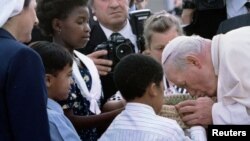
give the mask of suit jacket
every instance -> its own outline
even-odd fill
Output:
[[[107,41],[108,40],[106,36],[99,23],[99,22],[93,20],[93,18],[90,18],[90,26],[91,30],[90,35],[90,39],[86,46],[84,48],[78,49],[80,52],[86,55],[91,53],[94,52],[96,47],[100,44]],[[109,98],[116,93],[118,89],[116,87],[113,81],[113,73],[111,73],[106,76],[102,76],[100,77],[101,79],[104,96],[104,102]],[[131,25],[132,31],[137,37],[137,44],[138,48],[143,50],[144,48],[143,44],[138,40],[138,36],[135,28],[137,27],[133,26],[132,25],[132,19],[129,20],[131,21],[129,21]],[[141,24],[143,23],[139,23]],[[140,25],[142,26],[144,25]]]
[[[201,10],[196,10],[194,14],[192,23],[189,25],[183,28],[185,34],[189,36],[194,34],[202,36],[202,37],[212,39],[213,36],[217,34],[216,33],[220,23],[227,18],[226,9],[227,8],[223,8],[221,9],[211,9],[205,10],[199,11]]]
[[[15,40],[13,36],[4,29],[0,28],[0,58],[1,62],[0,67],[0,114],[0,141],[10,141],[14,140],[19,141],[50,141],[48,120],[46,108],[47,93],[44,81],[44,68],[41,59],[37,53],[23,44]]]
[[[245,14],[243,15],[237,16],[226,20],[222,22],[221,23],[218,29],[217,34],[223,33],[227,33],[227,32],[237,28],[245,26],[249,26],[250,24],[250,14]]]

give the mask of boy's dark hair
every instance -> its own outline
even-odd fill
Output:
[[[151,57],[139,54],[133,54],[125,57],[119,62],[115,68],[114,73],[114,81],[118,89],[121,93],[125,100],[129,101],[134,99],[137,97],[142,97],[145,92],[147,87],[152,83],[156,83],[156,85],[160,85],[160,83],[163,79],[163,71],[162,67],[157,61],[152,58]]]
[[[24,3],[24,7],[23,5],[24,8],[28,7],[31,1],[32,0],[25,0]]]
[[[62,20],[67,18],[74,8],[81,6],[87,6],[88,0],[38,0],[37,11],[37,16],[39,20],[39,26],[42,30],[44,34],[51,36],[53,33],[52,20],[56,18],[60,19]]]
[[[57,75],[59,71],[63,70],[66,65],[68,65],[72,66],[73,62],[73,59],[71,54],[63,47],[55,43],[44,41],[38,41],[30,44],[30,47],[34,49],[41,57],[44,65],[46,74],[51,74],[55,76]]]

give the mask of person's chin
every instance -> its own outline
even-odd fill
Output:
[[[67,100],[69,96],[69,93],[65,94],[64,94],[61,99],[62,100]]]
[[[85,42],[77,46],[76,47],[75,49],[78,49],[85,48],[85,47],[87,44],[87,42]]]
[[[28,43],[31,41],[31,35],[28,35],[23,38],[19,40],[21,41],[19,42]]]
[[[125,20],[126,22],[126,18],[125,18],[121,15],[119,16],[114,17],[110,18],[113,20],[109,20],[115,24],[123,24],[124,22]]]
[[[74,44],[74,49],[77,49],[84,48],[87,44],[89,40],[83,39],[80,41],[79,40],[77,44]]]

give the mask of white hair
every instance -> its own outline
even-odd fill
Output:
[[[180,36],[175,38],[166,45],[163,51],[162,56],[162,63],[163,65],[168,63],[170,62],[180,69],[185,67],[186,66],[185,57],[190,53],[194,53],[196,54],[201,53],[202,49],[205,45],[204,45],[206,41],[208,40],[198,36]]]
[[[20,13],[23,9],[24,4],[24,0],[0,0],[0,27],[1,27],[6,23],[8,19]]]

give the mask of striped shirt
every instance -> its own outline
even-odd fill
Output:
[[[173,86],[175,89],[176,93],[184,94],[188,94],[187,90],[184,88],[179,87],[175,85]]]
[[[127,103],[125,110],[116,117],[106,131],[101,137],[98,141],[179,141],[192,140],[187,136],[185,136],[185,133],[177,123],[176,121],[156,115],[152,107],[144,104],[136,103]],[[199,135],[206,136],[203,134],[205,130],[203,129],[191,132],[191,138],[199,140]]]
[[[164,86],[166,89],[166,93],[171,94],[189,94],[188,91],[184,88],[179,87],[175,85],[170,85],[168,81],[165,77],[165,75],[163,81],[164,79],[163,83],[164,81]]]

